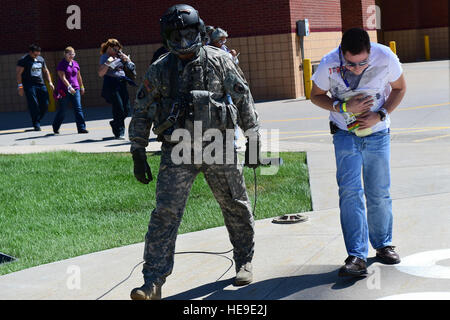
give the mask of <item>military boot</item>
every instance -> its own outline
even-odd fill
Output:
[[[150,284],[145,284],[139,288],[135,288],[131,291],[130,296],[132,300],[161,300],[161,286],[149,283]]]
[[[253,280],[252,268],[252,264],[249,262],[240,267],[236,275],[235,281],[235,285],[240,286],[246,285],[252,282]]]

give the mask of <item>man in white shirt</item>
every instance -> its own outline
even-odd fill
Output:
[[[390,195],[390,115],[400,103],[406,91],[406,86],[401,65],[396,55],[386,46],[376,43],[371,43],[368,33],[364,29],[354,28],[344,32],[340,46],[323,57],[318,68],[312,77],[313,83],[311,101],[318,106],[330,111],[330,127],[334,143],[337,171],[336,176],[339,189],[339,199],[341,226],[348,255],[344,265],[339,271],[339,276],[359,276],[367,273],[366,263],[368,252],[369,239],[379,259],[385,264],[395,264],[401,261],[392,244],[392,201]],[[364,194],[366,198],[367,210],[367,219],[364,201]]]

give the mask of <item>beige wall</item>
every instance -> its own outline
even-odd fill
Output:
[[[250,88],[255,99],[259,100],[280,99],[291,98],[294,94],[294,89],[293,71],[294,65],[292,57],[292,42],[290,34],[280,34],[278,35],[271,35],[251,37],[234,38],[227,42],[227,46],[237,50],[240,54],[239,58],[241,67],[250,85]]]
[[[304,96],[303,75],[301,68],[301,61],[300,38],[294,33],[284,34],[251,37],[247,38],[232,38],[227,43],[227,47],[235,49],[241,53],[239,57],[240,61],[240,65],[246,76],[255,99],[260,100],[292,99]],[[339,45],[342,34],[341,32],[312,32],[309,36],[304,38],[304,50],[305,58],[310,58],[314,62],[319,62],[323,55],[324,55]]]
[[[318,64],[324,55],[336,48],[340,42],[342,34],[341,32],[312,32],[309,36],[304,38],[304,58],[311,59],[312,64]],[[305,96],[304,89],[303,73],[300,68],[302,64],[300,46],[300,38],[295,34],[291,34],[293,50],[293,58],[296,68],[294,69],[295,89],[295,98],[301,97]]]
[[[449,27],[444,27],[442,28],[420,29],[393,31],[385,31],[383,34],[384,44],[389,45],[389,41],[396,41],[397,54],[402,62],[411,62],[425,59],[424,46],[424,36],[429,34],[430,42],[430,47],[431,59],[448,59],[449,53],[449,46],[448,37]]]
[[[231,49],[236,49],[240,54],[239,58],[241,67],[248,81],[255,100],[295,99],[304,96],[303,73],[300,68],[301,64],[300,44],[299,37],[294,33],[250,37],[232,38],[228,39],[227,46]],[[102,84],[102,79],[98,77],[97,72],[99,57],[99,48],[77,50],[76,60],[79,62],[86,89],[86,93],[82,98],[83,107],[102,106],[107,105],[100,95]],[[15,74],[15,65],[22,54],[0,56],[0,111],[23,111],[27,110],[25,98],[17,96]],[[304,48],[305,58],[309,58],[317,64],[324,55],[339,45],[342,34],[341,32],[312,32],[309,36],[304,38]],[[124,48],[124,52],[131,54],[132,60],[136,63],[138,74],[138,83],[146,71],[154,52],[159,48],[160,44],[148,44],[150,45],[129,46]],[[55,75],[56,64],[62,59],[62,52],[42,52],[56,84]],[[136,89],[130,87],[129,92],[133,102]],[[376,41],[376,32],[370,32],[372,41]]]

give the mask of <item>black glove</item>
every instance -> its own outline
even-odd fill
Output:
[[[146,150],[142,148],[138,148],[140,149],[137,149],[132,152],[132,156],[134,164],[134,174],[137,180],[144,184],[148,184],[149,182],[153,180],[151,169],[147,161]]]
[[[261,142],[258,135],[257,137],[247,138],[245,154],[245,161],[244,165],[250,168],[257,168],[262,165],[261,158]],[[249,142],[250,139],[254,139],[257,141],[252,141],[252,143]]]

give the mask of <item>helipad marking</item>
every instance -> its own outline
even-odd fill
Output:
[[[399,271],[412,275],[420,277],[439,279],[450,279],[450,267],[438,265],[437,262],[444,260],[450,259],[450,249],[444,249],[440,250],[437,250],[422,252],[415,254],[402,258],[402,262],[395,266]]]
[[[410,293],[394,295],[389,296],[377,299],[378,300],[450,300],[450,292],[413,292],[415,293]]]

